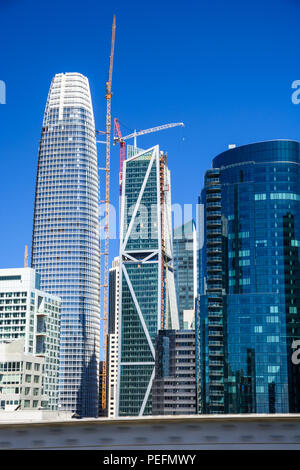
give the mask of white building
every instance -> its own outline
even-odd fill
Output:
[[[8,343],[0,343],[0,410],[11,411],[19,409],[36,409],[48,407],[48,397],[43,394],[43,376],[44,358],[40,356],[36,356],[32,354],[26,354],[24,351],[25,341],[21,338]]]
[[[43,407],[52,410],[58,409],[58,383],[60,328],[60,298],[39,290],[39,277],[33,268],[21,268],[19,269],[0,269],[0,408],[6,410]]]
[[[119,313],[119,257],[116,257],[113,262],[109,274],[109,307],[108,354],[108,378],[107,382],[108,384],[107,417],[116,417],[117,411],[116,407],[117,395],[118,352],[118,335]]]

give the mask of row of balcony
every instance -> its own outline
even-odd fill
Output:
[[[223,396],[224,394],[224,392],[222,391],[210,391],[210,396],[214,397],[213,396],[219,397],[217,396]]]
[[[210,229],[207,229],[206,235],[208,236],[206,237],[212,237],[216,235],[222,235],[222,229],[220,228],[214,228]]]
[[[218,388],[218,386],[222,387],[224,386],[223,381],[224,380],[210,380],[209,385],[213,386],[217,386]],[[219,390],[216,392],[220,392]]]
[[[221,371],[210,371],[209,374],[210,377],[222,377],[222,378],[224,377],[224,373],[223,370],[219,370]],[[213,385],[216,385],[212,382],[209,382]]]
[[[219,172],[216,172],[212,173],[207,173],[207,179],[206,184],[208,185],[214,183],[220,183]]]
[[[207,246],[218,245],[222,244],[222,237],[213,237],[215,238],[207,239],[207,243],[206,241]]]
[[[207,208],[209,204],[209,207],[215,207],[210,205],[211,204],[215,204],[213,203],[219,204],[220,209],[221,207],[221,194],[218,194],[214,192],[206,195],[206,208]],[[218,207],[217,205],[216,207]]]
[[[209,337],[223,337],[223,332],[221,331],[209,331],[208,334]]]
[[[224,356],[224,354],[222,350],[214,351],[210,350],[208,354],[210,355],[208,356],[217,357],[219,356],[222,357]]]
[[[208,344],[208,346],[212,346],[221,347],[223,346],[223,341],[210,341],[209,339]]]
[[[206,210],[208,211],[216,209],[221,209],[221,200],[217,200],[219,201],[207,201],[206,204]]]
[[[223,399],[219,401],[213,400],[210,401],[210,405],[221,409],[220,410],[224,408],[224,399]]]
[[[211,191],[212,192],[216,193],[220,193],[221,192],[221,188],[220,184],[214,183],[212,183],[206,186],[206,197],[210,196]]]
[[[211,293],[213,290],[215,293],[219,293],[221,296],[222,290],[222,285],[221,283],[219,284],[210,284],[208,289],[207,290],[208,293]]]
[[[222,270],[222,263],[218,262],[214,262],[216,263],[211,263],[208,265],[207,266],[207,271],[218,270]],[[218,275],[220,275],[219,273]]]
[[[216,223],[220,223],[221,225],[221,211],[219,210],[212,210],[208,212],[207,213],[207,223],[211,223],[213,219],[217,218],[220,220],[216,220]]]
[[[222,281],[222,275],[220,274],[212,274],[207,276],[207,282],[220,281]]]
[[[223,327],[223,321],[221,320],[217,321],[210,321],[209,326],[216,327]]]

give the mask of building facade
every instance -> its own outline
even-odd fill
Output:
[[[60,297],[62,301],[61,312],[61,341],[59,392],[60,410],[73,411],[82,416],[98,416],[99,374],[100,303],[100,272],[97,157],[94,119],[88,79],[79,73],[56,74],[52,81],[46,106],[39,151],[36,185],[32,250],[32,265],[41,276],[41,288]]]
[[[196,414],[197,407],[196,402],[195,348],[195,330],[160,330],[156,340],[156,353],[155,376],[153,384],[153,415],[181,415]]]
[[[118,335],[119,313],[119,298],[120,294],[119,289],[119,257],[116,257],[112,263],[112,267],[109,272],[109,311],[108,326],[107,359],[107,417],[115,417],[117,414],[117,391],[118,369]]]
[[[24,339],[18,339],[8,343],[0,343],[0,411],[32,410],[37,409],[49,409],[49,396],[44,393],[43,381],[44,367],[45,362],[43,357],[25,353],[25,343]],[[50,409],[54,410],[58,407],[51,408]]]
[[[200,258],[200,294],[197,316],[197,363],[200,404],[199,411],[203,413],[296,413],[300,411],[300,396],[299,367],[292,363],[293,341],[300,339],[300,272],[299,268],[300,222],[300,154],[298,141],[278,140],[247,145],[231,149],[214,158],[212,169],[206,172],[201,201],[204,206],[204,244]]]
[[[39,278],[34,269],[27,268],[19,269],[0,269],[0,395],[1,409],[9,410],[17,408],[34,408],[41,407],[53,410],[58,409],[58,382],[60,335],[60,299],[56,296],[44,292],[39,289]]]
[[[177,298],[178,311],[179,315],[180,328],[185,328],[183,319],[184,315],[184,310],[194,311],[197,294],[197,245],[195,224],[193,220],[192,220],[174,229],[173,244],[174,273]]]
[[[170,191],[170,175],[166,162],[166,156],[156,147],[134,154],[124,162],[123,171],[121,205],[120,256],[120,286],[119,343],[118,392],[118,416],[152,414],[152,387],[155,370],[155,339],[159,329],[169,328],[178,329],[179,325],[172,260],[171,198]]]

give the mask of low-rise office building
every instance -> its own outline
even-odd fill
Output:
[[[43,357],[24,352],[24,339],[18,339],[11,342],[0,344],[0,410],[11,411],[19,409],[35,409],[48,407],[48,397],[43,394],[43,375],[44,359]]]
[[[0,409],[5,410],[42,407],[47,409],[54,410],[58,408],[58,381],[60,326],[60,298],[39,290],[39,277],[33,268],[23,268],[19,269],[0,269]]]

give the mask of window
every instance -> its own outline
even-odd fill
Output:
[[[268,372],[271,373],[277,373],[279,371],[280,367],[281,366],[273,366],[275,365],[271,366],[269,364],[268,368]]]
[[[291,200],[295,200],[299,201],[300,199],[300,195],[295,193],[271,193],[270,196],[271,199]]]
[[[279,317],[277,316],[267,316],[267,322],[270,323],[279,323]]]
[[[239,260],[239,266],[249,266],[250,264],[250,260]]]
[[[279,336],[267,336],[267,342],[279,342]]]
[[[244,278],[239,280],[239,285],[249,285],[250,283],[250,278]]]
[[[264,193],[260,193],[262,194],[255,194],[255,200],[266,200],[266,194]]]
[[[245,257],[250,256],[250,250],[239,250],[239,257]]]
[[[0,281],[6,281],[21,280],[21,276],[19,275],[15,276],[11,275],[13,276],[0,276]]]
[[[267,245],[267,240],[256,240],[255,245],[257,247],[266,247]]]

